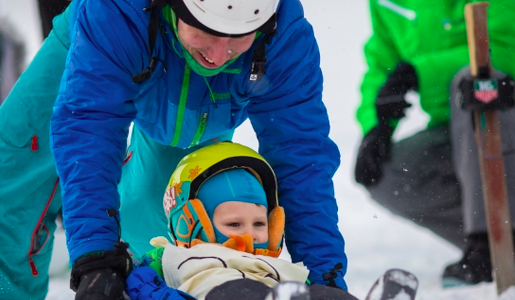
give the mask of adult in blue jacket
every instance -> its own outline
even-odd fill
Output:
[[[305,18],[299,0],[239,1],[234,2],[190,0],[151,1],[147,0],[112,0],[106,1],[78,0],[72,2],[69,20],[69,51],[51,121],[50,143],[61,182],[62,202],[68,249],[73,266],[71,286],[77,290],[77,299],[110,290],[109,299],[120,299],[124,286],[123,281],[130,269],[127,252],[120,238],[129,243],[134,254],[140,255],[149,250],[148,240],[152,237],[166,234],[166,219],[162,206],[162,196],[171,172],[182,156],[216,139],[227,139],[238,125],[250,118],[260,144],[259,151],[272,166],[278,177],[280,203],[286,209],[286,244],[294,262],[302,261],[309,269],[311,282],[346,288],[343,278],[347,267],[343,239],[337,227],[337,207],[331,178],[339,163],[339,151],[329,136],[329,123],[326,110],[321,98],[323,79],[319,64],[319,53],[312,28]],[[126,149],[130,122],[134,122],[130,146]],[[68,36],[51,36],[66,45]],[[58,64],[53,60],[39,61],[44,66]],[[42,49],[51,52],[48,39]],[[63,28],[54,21],[54,32]],[[53,211],[54,201],[48,210]]]

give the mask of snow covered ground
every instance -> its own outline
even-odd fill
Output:
[[[482,284],[472,287],[455,288],[443,290],[440,286],[440,277],[444,266],[459,259],[461,254],[458,250],[430,232],[395,216],[369,199],[367,193],[353,181],[353,165],[360,138],[360,132],[353,113],[359,101],[359,85],[365,69],[363,54],[363,46],[370,33],[370,21],[368,13],[368,1],[344,0],[302,0],[308,20],[313,24],[322,54],[322,66],[325,76],[324,100],[328,108],[332,125],[331,136],[340,147],[342,163],[334,178],[339,206],[340,228],[346,240],[346,251],[349,261],[348,272],[346,278],[351,292],[360,299],[364,299],[369,288],[384,271],[390,268],[402,268],[413,272],[420,282],[417,300],[453,300],[457,299],[480,300],[502,300],[515,299],[515,288],[511,289],[501,296],[497,296],[495,284]],[[16,25],[18,32],[26,38],[29,58],[35,53],[41,41],[38,15],[35,0],[0,0],[0,18],[7,19]],[[51,268],[50,290],[47,299],[52,300],[64,300],[73,299],[73,293],[69,290],[67,254],[64,244],[64,234],[59,230],[56,235],[55,251]],[[408,135],[421,128],[427,119],[416,106],[411,109],[408,117],[402,123],[396,138]],[[247,122],[237,131],[235,140],[255,148],[257,144],[254,132]]]

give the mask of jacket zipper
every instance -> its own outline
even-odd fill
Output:
[[[45,216],[47,212],[51,202],[55,194],[59,181],[59,176],[55,182],[53,189],[48,199],[44,209],[41,215],[31,236],[31,241],[28,254],[28,258],[29,264],[31,268],[32,274],[35,277],[39,275],[39,273],[33,259],[33,255],[38,254],[44,247],[49,238],[50,234],[49,230],[43,222]],[[40,241],[36,241],[36,237],[41,229],[46,231],[46,236],[45,240],[38,249],[34,249]]]
[[[184,118],[184,113],[185,111],[189,85],[191,73],[191,68],[186,62],[185,69],[184,73],[182,86],[181,90],[179,106],[178,105],[177,113],[175,129],[174,134],[172,141],[170,145],[175,147],[179,143],[181,135],[182,130],[182,126]]]
[[[191,147],[198,145],[201,138],[202,137],[206,127],[207,121],[208,113],[204,113],[201,117],[199,122],[199,126],[190,146]]]

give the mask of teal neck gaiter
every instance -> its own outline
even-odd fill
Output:
[[[163,14],[165,19],[168,23],[173,29],[176,37],[179,42],[184,58],[193,71],[199,75],[204,76],[213,76],[221,72],[234,62],[238,57],[236,57],[226,63],[222,66],[218,68],[213,69],[204,67],[195,60],[191,55],[183,46],[179,38],[177,27],[177,20],[175,14],[172,9],[168,6],[163,8]],[[174,44],[174,49],[179,56],[182,56],[178,52]],[[174,43],[173,39],[171,43]]]

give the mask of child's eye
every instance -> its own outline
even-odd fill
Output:
[[[231,223],[228,223],[227,226],[232,227],[238,227],[241,225],[239,223],[235,222]]]
[[[267,225],[263,222],[256,222],[255,221],[254,226],[259,227],[265,226]]]

